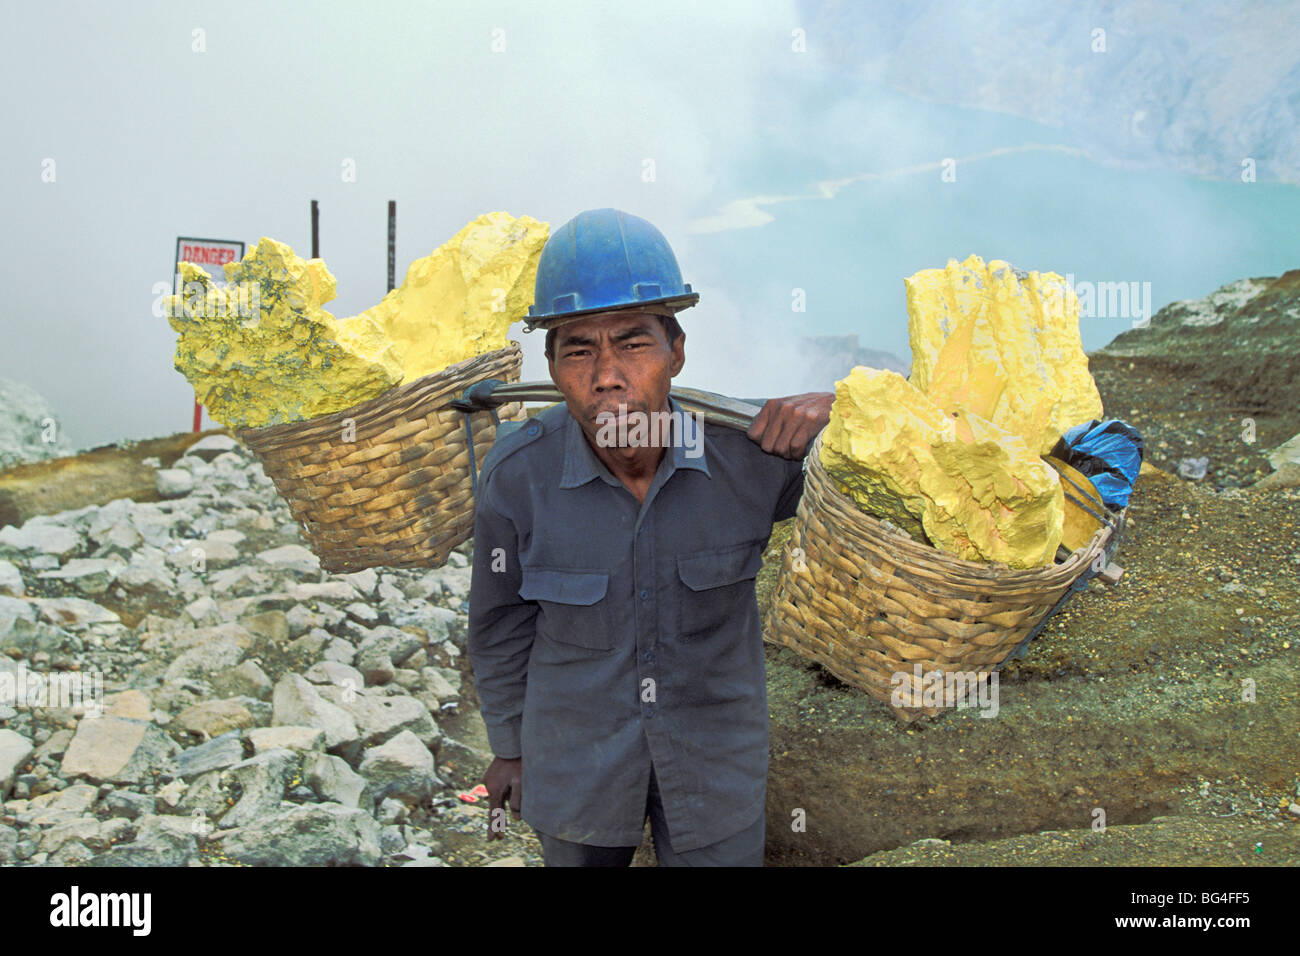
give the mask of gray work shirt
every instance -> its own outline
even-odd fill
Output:
[[[532,827],[563,840],[605,846],[631,846],[641,842],[652,763],[659,783],[673,850],[695,850],[737,833],[763,813],[769,742],[764,657],[754,582],[773,522],[793,516],[803,489],[803,462],[766,453],[741,431],[704,422],[702,446],[694,417],[666,450],[642,504],[597,457],[563,402],[539,413],[527,425],[497,439],[485,460],[477,488],[468,646],[492,751],[500,758],[522,758],[522,816]]]

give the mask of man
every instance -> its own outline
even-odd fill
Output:
[[[489,839],[501,835],[506,804],[539,832],[546,865],[629,865],[648,817],[660,865],[762,865],[768,737],[764,660],[754,584],[772,523],[793,516],[803,488],[802,455],[828,420],[833,393],[816,393],[768,401],[747,433],[696,421],[669,396],[670,381],[684,366],[684,337],[674,313],[699,299],[682,280],[667,240],[647,221],[608,209],[583,212],[550,237],[539,263],[532,321],[549,326],[546,351],[551,378],[566,399],[495,442],[484,464],[477,497],[468,645],[494,759],[484,776],[491,816]],[[636,429],[637,417],[672,412],[667,447],[655,427]],[[650,440],[617,445],[611,437],[649,434]]]

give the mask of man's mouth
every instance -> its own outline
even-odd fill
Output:
[[[607,406],[597,410],[592,416],[592,421],[600,422],[611,416],[617,421],[623,421],[638,410],[624,402],[613,406]]]

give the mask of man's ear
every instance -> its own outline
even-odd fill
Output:
[[[670,377],[674,377],[679,374],[684,365],[685,360],[684,349],[684,344],[686,335],[683,331],[674,341],[671,346],[672,354],[670,365],[671,372]]]

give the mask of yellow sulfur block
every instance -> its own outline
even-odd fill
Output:
[[[321,259],[302,260],[286,245],[265,237],[239,262],[225,265],[228,289],[213,288],[209,274],[189,263],[180,264],[186,290],[169,301],[169,322],[179,333],[174,366],[185,375],[213,419],[232,427],[257,427],[312,418],[338,411],[375,397],[398,384],[428,375],[481,353],[505,348],[510,325],[522,317],[531,301],[537,265],[548,235],[548,224],[526,216],[516,219],[501,211],[477,217],[431,254],[412,263],[403,284],[366,312],[339,321],[321,307],[335,296],[336,282]]]
[[[905,280],[913,365],[910,381],[947,413],[960,407],[1023,438],[1036,454],[1046,454],[1069,427],[1102,416],[1102,403],[1080,342],[1078,300],[1061,276],[1054,273],[1021,272],[999,259],[987,263],[973,254],[961,263],[951,259],[945,268],[922,270]]]
[[[359,350],[339,342],[339,322],[321,306],[335,297],[336,281],[321,259],[303,260],[287,245],[265,237],[239,262],[224,265],[228,286],[224,289],[212,287],[210,275],[196,265],[181,262],[182,293],[169,299],[168,322],[179,334],[173,363],[194,387],[197,398],[213,419],[231,427],[256,427],[317,417],[377,396],[401,381],[402,367],[391,350],[377,346]]]
[[[1004,562],[1013,568],[1034,568],[1052,563],[1064,532],[1064,499],[1059,477],[1022,439],[960,407],[955,415],[957,441],[937,443],[932,449],[938,469],[934,481],[923,487],[929,505],[922,516],[926,531],[939,548],[969,560]]]
[[[1003,562],[1018,569],[1050,564],[1063,535],[1063,495],[1056,472],[1018,437],[960,406],[950,416],[898,374],[858,366],[836,385],[836,397],[822,443],[822,465],[861,509],[891,522],[944,551],[969,560]]]
[[[401,286],[388,293],[378,305],[342,322],[342,342],[370,355],[387,341],[400,357],[405,382],[420,378],[478,354],[507,347],[509,325],[520,319],[531,305],[538,262],[548,236],[549,225],[526,215],[517,219],[501,211],[477,217],[431,254],[412,263]]]
[[[931,447],[938,441],[955,439],[955,425],[943,412],[897,373],[860,366],[853,368],[848,377],[836,383],[836,394],[829,421],[822,438],[821,462],[829,475],[837,480],[864,511],[889,520],[921,541],[927,537],[920,518],[924,512],[923,473],[936,467]]]

